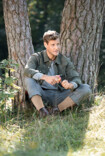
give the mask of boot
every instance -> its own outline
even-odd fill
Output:
[[[37,95],[36,95],[32,97],[31,100],[34,105],[39,112],[40,117],[44,117],[48,115],[49,115],[49,113],[45,107],[44,106],[41,96]]]
[[[52,110],[52,114],[57,115],[60,113],[60,112],[57,106],[55,107],[53,107]]]
[[[45,107],[44,107],[39,110],[39,114],[41,118],[44,117],[48,116],[49,114],[49,113]]]

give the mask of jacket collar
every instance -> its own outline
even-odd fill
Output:
[[[46,50],[45,49],[43,53],[44,61],[45,62],[49,62],[50,60],[47,54]],[[55,63],[60,64],[60,55],[59,53],[55,60]]]
[[[44,62],[49,62],[49,60],[46,50],[43,51]]]

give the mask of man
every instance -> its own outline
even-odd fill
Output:
[[[43,36],[44,44],[46,50],[36,53],[33,54],[29,59],[27,64],[26,65],[24,75],[25,73],[25,85],[29,95],[29,97],[36,108],[40,113],[41,116],[45,116],[49,115],[49,113],[47,109],[43,103],[44,100],[46,104],[50,104],[53,108],[53,112],[60,111],[60,112],[70,107],[72,107],[77,104],[78,105],[79,105],[82,99],[88,96],[91,92],[90,86],[86,84],[82,84],[79,75],[76,71],[70,59],[64,56],[60,53],[60,44],[59,35],[56,31],[52,31],[48,30],[50,31],[45,32]]]

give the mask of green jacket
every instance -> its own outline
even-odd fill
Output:
[[[35,75],[33,74],[39,73],[39,72],[47,75],[48,72],[51,64],[51,62],[48,57],[45,49],[44,51],[43,51],[36,53],[32,54],[32,55],[29,59],[25,67],[24,75],[31,78]],[[60,54],[56,57],[54,66],[55,74],[56,75],[61,75],[62,80],[66,79],[66,80],[75,82],[76,83],[79,85],[81,84],[81,80],[78,73],[76,71],[73,64],[72,63],[69,58],[68,58],[60,53],[58,53]],[[42,82],[40,79],[40,83]]]

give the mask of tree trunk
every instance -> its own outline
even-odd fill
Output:
[[[25,99],[24,92],[25,94],[24,81],[23,73],[24,71],[24,67],[28,59],[33,52],[34,54],[34,49],[32,43],[31,33],[29,21],[28,17],[26,0],[3,0],[3,4],[4,14],[5,25],[7,40],[8,48],[9,58],[15,61],[15,63],[17,63],[19,64],[19,68],[14,74],[14,76],[18,79],[17,84],[17,85],[21,87],[21,92],[19,92],[15,99],[15,103],[16,105],[20,105],[24,107],[25,105],[24,101]]]
[[[104,11],[104,22],[103,31],[101,43],[100,48],[100,61],[99,65],[100,67],[98,79],[98,84],[99,82],[98,89],[102,92],[104,92],[105,90],[105,9]],[[105,4],[105,1],[104,2]]]
[[[92,87],[93,93],[97,87],[97,79],[98,73],[99,67],[98,69],[99,61],[99,55],[101,38],[102,38],[103,23],[104,7],[105,7],[104,0],[76,0],[66,0],[65,3],[64,9],[62,14],[61,31],[60,36],[61,34],[61,39],[62,53],[67,56],[70,57],[76,67],[77,71],[79,72],[82,79],[84,83],[87,83]]]

